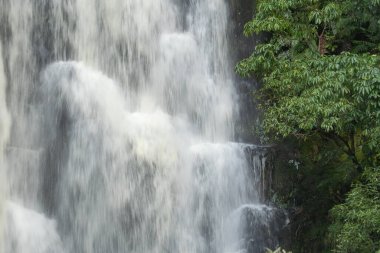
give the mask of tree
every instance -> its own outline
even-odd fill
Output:
[[[349,194],[344,205],[351,206],[359,198],[352,198],[360,185],[366,185],[368,181],[361,182],[363,173],[370,168],[378,168],[380,151],[380,27],[380,0],[261,0],[258,4],[256,15],[245,27],[245,35],[250,36],[264,33],[266,38],[256,48],[252,55],[238,64],[236,69],[239,74],[248,77],[254,75],[262,82],[262,88],[255,94],[264,113],[263,126],[267,135],[277,140],[293,138],[312,147],[300,155],[305,157],[314,152],[337,153],[331,164],[350,161],[347,171],[353,169],[355,173],[350,173],[348,182],[356,185]],[[345,231],[344,226],[336,226],[335,233],[335,238],[343,238]],[[343,184],[340,190],[342,200],[350,188]],[[335,222],[341,223],[341,216],[332,211]],[[342,248],[343,240],[338,239],[334,245],[337,249]],[[321,155],[312,166],[317,167],[322,163]],[[379,231],[372,231],[374,238],[378,238]],[[377,220],[380,214],[372,213]]]
[[[348,252],[352,253],[359,252],[375,252],[380,249],[380,187],[380,170],[371,168],[372,169],[367,169],[363,176],[363,182],[358,183],[348,195],[345,203],[335,206],[331,212],[336,222],[330,228],[331,235],[336,245],[336,252]]]

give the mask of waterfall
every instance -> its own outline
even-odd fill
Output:
[[[255,146],[234,142],[234,123],[237,119],[239,100],[235,90],[227,36],[229,19],[228,4],[222,0],[0,0],[0,34],[3,53],[0,57],[0,160],[6,180],[4,189],[5,199],[0,197],[0,207],[4,214],[1,224],[3,244],[1,249],[6,253],[160,253],[263,252],[264,248],[277,246],[277,240],[272,233],[276,210],[261,203],[262,180],[265,164],[259,151],[253,159],[247,151]]]
[[[0,43],[0,251],[3,246],[2,238],[3,238],[2,230],[4,219],[3,215],[4,213],[5,190],[4,186],[6,182],[5,177],[5,173],[4,169],[6,165],[4,158],[4,149],[7,142],[9,136],[10,126],[10,118],[9,114],[7,110],[6,101],[6,83],[5,79],[4,68],[2,60],[2,47]]]

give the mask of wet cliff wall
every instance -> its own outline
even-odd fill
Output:
[[[240,114],[240,120],[236,126],[236,132],[238,139],[243,142],[259,144],[263,146],[254,149],[250,148],[246,150],[248,157],[251,157],[251,163],[254,164],[254,160],[259,158],[264,165],[265,170],[260,173],[261,180],[260,185],[261,200],[267,204],[278,208],[277,219],[277,224],[282,224],[277,229],[280,245],[286,249],[290,249],[292,244],[291,240],[292,220],[298,210],[293,210],[286,209],[282,206],[279,191],[286,189],[288,192],[292,185],[289,185],[288,171],[290,167],[293,168],[295,164],[288,164],[294,156],[292,149],[285,144],[275,146],[267,145],[266,141],[262,137],[262,133],[260,128],[261,114],[254,96],[254,92],[260,87],[260,82],[254,78],[242,78],[236,74],[236,83],[241,103]],[[231,22],[230,26],[231,32],[230,38],[231,52],[235,63],[251,55],[257,45],[265,36],[258,36],[246,37],[243,33],[245,24],[254,16],[256,5],[256,0],[230,0],[231,13]],[[284,218],[283,214],[286,214],[286,218]],[[258,157],[256,153],[260,153]]]
[[[247,37],[243,34],[245,24],[250,20],[251,20],[254,14],[256,6],[256,0],[230,0],[230,32],[230,41],[232,58],[235,65],[241,60],[249,56],[253,51],[260,38],[259,36]],[[236,131],[237,139],[243,142],[255,143],[259,143],[263,144],[263,140],[260,139],[259,130],[260,113],[257,109],[257,104],[254,98],[254,91],[259,87],[259,83],[253,78],[242,78],[236,74],[236,86],[239,93],[239,98],[241,102],[240,113],[240,120],[236,125]]]

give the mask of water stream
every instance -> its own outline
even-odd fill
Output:
[[[265,247],[276,246],[276,239],[270,234],[274,212],[272,208],[260,204],[261,176],[265,168],[259,155],[253,159],[247,155],[253,146],[234,142],[234,123],[237,119],[239,100],[235,90],[228,41],[229,5],[223,0],[0,0],[0,177],[0,251],[6,253],[176,253],[262,252]]]

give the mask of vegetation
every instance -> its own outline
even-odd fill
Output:
[[[292,178],[291,187],[286,186],[276,195],[282,203],[288,206],[296,206],[295,227],[293,235],[295,242],[294,252],[375,252],[380,250],[380,74],[380,0],[260,0],[258,4],[255,16],[245,27],[245,35],[259,34],[264,38],[250,57],[240,62],[236,68],[238,73],[246,77],[254,76],[262,81],[262,88],[256,92],[256,96],[264,113],[263,126],[266,136],[277,142],[287,143],[287,147],[292,149],[290,157],[292,161],[284,170]],[[297,169],[293,169],[295,160]]]
[[[345,203],[336,206],[332,209],[332,213],[335,218],[335,222],[331,227],[333,234],[336,235],[336,244],[337,252],[375,252],[380,249],[380,196],[379,192],[380,178],[380,172],[376,169],[368,169],[363,176],[363,182],[358,183],[348,195]]]

